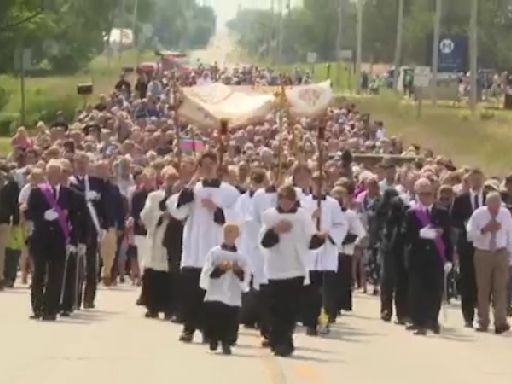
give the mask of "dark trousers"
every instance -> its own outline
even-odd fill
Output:
[[[83,300],[85,304],[93,305],[95,301],[96,291],[98,282],[99,274],[98,242],[97,235],[95,229],[91,229],[89,237],[86,245],[85,264],[85,284]]]
[[[393,311],[393,298],[395,303],[397,319],[401,320],[408,317],[408,275],[403,254],[384,254],[383,261],[382,275],[380,295],[381,309],[381,316],[392,317]]]
[[[172,296],[172,284],[169,273],[166,271],[159,271],[151,269],[144,269],[143,289],[145,290],[146,306],[148,311],[154,313],[163,312],[167,314],[171,314],[172,302],[171,303]]]
[[[18,269],[20,254],[21,256],[21,250],[17,250],[6,248],[5,251],[5,261],[4,278],[6,282],[10,283],[14,283],[16,279]]]
[[[64,290],[62,296],[61,309],[65,311],[72,311],[75,304],[77,293],[77,253],[70,253],[67,257],[65,268],[64,281],[63,288]]]
[[[310,279],[310,284],[304,287],[303,286],[302,305],[302,319],[305,327],[316,329],[318,325],[318,319],[321,313],[323,293],[323,271],[309,271]]]
[[[35,314],[52,315],[57,315],[59,310],[66,256],[66,249],[65,244],[47,243],[45,247],[32,247],[33,267],[34,265],[31,288],[31,297],[32,309]]]
[[[268,284],[261,284],[257,293],[258,317],[258,326],[260,331],[260,335],[267,340],[270,338],[271,322],[271,291]]]
[[[468,323],[473,323],[477,301],[477,289],[474,265],[474,249],[471,247],[459,251],[460,276],[459,285],[460,283],[461,304],[464,321]]]
[[[339,289],[338,310],[352,311],[352,262],[353,256],[344,254],[339,254],[339,264],[337,274],[337,278],[339,281]]]
[[[438,317],[441,306],[444,284],[444,273],[443,268],[439,262],[432,262],[431,265],[412,266],[410,276],[410,314],[413,324],[421,328],[428,328],[438,323]]]
[[[203,308],[203,303],[205,294],[204,290],[200,288],[199,284],[201,269],[197,268],[185,267],[181,271],[181,290],[182,296],[181,296],[183,323],[184,321],[183,333],[189,334],[193,334],[196,329],[203,329],[202,317],[204,313]]]
[[[204,327],[205,335],[210,342],[221,342],[225,345],[230,345],[238,337],[238,326],[239,312],[240,308],[237,306],[230,306],[220,302],[204,302],[204,308],[205,318]]]
[[[301,294],[303,293],[304,277],[297,277],[293,278],[280,280],[269,280],[269,291],[271,299],[270,312],[270,344],[273,349],[277,351],[293,351],[293,333],[297,317],[299,313],[300,309]]]

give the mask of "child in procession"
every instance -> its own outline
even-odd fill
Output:
[[[211,351],[217,351],[219,342],[222,344],[222,352],[226,355],[231,355],[231,346],[237,338],[238,328],[238,322],[242,293],[248,290],[248,285],[250,278],[250,273],[248,263],[245,257],[237,252],[236,241],[239,236],[239,229],[237,225],[226,223],[223,228],[223,244],[212,248],[208,254],[207,259],[201,273],[200,286],[206,291],[205,300],[205,335],[209,343]]]

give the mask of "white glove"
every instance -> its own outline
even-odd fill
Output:
[[[44,219],[48,221],[53,221],[58,218],[58,214],[57,213],[54,209],[51,209],[44,212]]]
[[[435,229],[431,228],[422,228],[420,231],[420,237],[421,239],[434,240],[437,236],[437,232]]]
[[[97,192],[93,191],[90,191],[86,193],[86,199],[88,200],[92,200],[92,201],[100,199],[99,198],[99,194]]]
[[[67,247],[67,252],[68,254],[73,253],[74,253],[78,250],[77,249],[75,246],[68,244]]]
[[[84,244],[78,244],[77,249],[77,253],[81,256],[85,256],[86,252],[86,245]]]
[[[450,262],[446,262],[444,265],[444,270],[445,274],[449,273],[452,269],[453,268],[453,264]]]

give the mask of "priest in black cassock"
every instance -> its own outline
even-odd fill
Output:
[[[417,335],[426,335],[428,328],[437,334],[441,331],[438,321],[438,316],[441,306],[444,284],[444,277],[445,271],[450,270],[453,250],[450,234],[450,219],[448,211],[435,204],[434,188],[429,180],[422,178],[416,182],[415,189],[418,199],[416,206],[408,211],[406,215],[404,243],[408,250],[410,274],[410,305],[412,325],[408,329],[415,330]]]

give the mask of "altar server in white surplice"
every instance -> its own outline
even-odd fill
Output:
[[[211,248],[222,243],[222,227],[226,220],[225,212],[231,211],[240,195],[236,188],[216,178],[218,165],[216,154],[211,153],[204,153],[199,160],[199,166],[198,175],[192,179],[187,188],[183,189],[177,197],[170,198],[167,205],[172,215],[178,219],[187,219],[183,230],[183,248],[181,265],[182,289],[182,312],[184,324],[183,331],[180,340],[188,343],[192,342],[195,330],[201,329],[202,307],[204,292],[199,285],[200,274],[205,262],[206,257]],[[200,176],[201,180],[196,181]]]
[[[319,248],[325,243],[327,235],[322,233],[317,233],[309,212],[299,206],[295,189],[291,185],[279,188],[277,207],[266,210],[262,217],[261,245],[264,251],[265,273],[269,282],[269,291],[271,299],[270,312],[270,346],[277,356],[288,357],[294,352],[293,332],[300,308],[301,296],[305,285],[309,284],[309,266],[310,250]]]
[[[173,186],[180,177],[173,167],[168,167],[163,170],[161,175],[164,180],[164,185],[159,189],[149,194],[146,200],[145,205],[140,214],[141,220],[147,230],[146,243],[146,252],[141,255],[144,268],[144,277],[143,282],[145,290],[146,305],[147,309],[146,317],[153,318],[157,318],[160,312],[164,313],[166,319],[170,321],[172,306],[172,281],[169,266],[169,257],[167,249],[165,245],[165,235],[170,216],[165,204],[166,201],[169,196]]]
[[[315,193],[304,198],[302,202],[303,207],[310,215],[312,222],[316,225],[320,217],[320,230],[328,235],[325,243],[319,248],[310,252],[308,270],[309,268],[310,285],[305,288],[303,298],[303,320],[307,334],[313,336],[317,335],[317,328],[322,306],[330,317],[335,316],[337,312],[336,303],[336,293],[326,282],[325,276],[336,272],[338,268],[338,251],[347,233],[348,226],[346,217],[337,201],[331,197],[326,195],[325,190],[319,190],[318,182],[319,174],[318,172],[313,175]],[[322,208],[318,209],[318,199]]]

